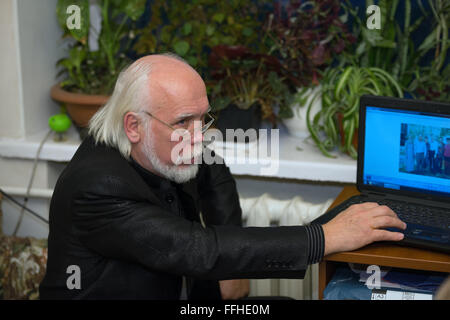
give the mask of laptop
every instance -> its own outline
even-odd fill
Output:
[[[367,202],[375,202],[390,207],[408,227],[404,231],[393,228],[388,230],[404,232],[405,238],[396,244],[405,245],[450,253],[450,104],[425,101],[364,95],[360,100],[358,142],[357,187],[361,194],[353,197],[316,219],[312,223],[325,224],[352,204]]]

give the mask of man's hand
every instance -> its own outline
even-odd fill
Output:
[[[222,299],[227,300],[234,300],[246,297],[249,293],[249,280],[247,279],[239,279],[235,280],[225,280],[219,281]]]
[[[336,252],[356,250],[375,241],[399,241],[403,239],[404,235],[398,232],[392,232],[382,229],[390,227],[394,227],[402,230],[406,229],[406,224],[400,220],[392,210],[386,206],[381,206],[376,203],[372,203],[368,202],[351,206],[323,226],[325,241],[325,250],[324,255],[328,255]]]

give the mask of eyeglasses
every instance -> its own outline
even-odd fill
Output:
[[[195,128],[194,124],[193,126],[195,120],[193,119],[189,120],[185,120],[185,124],[180,126],[180,128],[176,128],[173,126],[162,120],[161,120],[150,113],[146,111],[141,111],[144,113],[148,115],[166,126],[174,131],[178,129],[184,129],[188,131],[191,126]],[[205,119],[201,121],[206,123],[201,127],[201,133],[204,134],[211,126],[215,120],[215,117],[211,115],[209,111],[205,114]]]

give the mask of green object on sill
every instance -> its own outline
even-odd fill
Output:
[[[55,132],[60,133],[66,132],[69,129],[71,125],[71,121],[69,117],[65,114],[58,114],[51,116],[49,119],[49,128]]]
[[[70,127],[72,122],[71,121],[67,114],[61,113],[62,114],[57,114],[50,117],[49,120],[49,126],[51,130],[55,132],[54,141],[59,142],[65,141],[67,140],[67,136],[66,132]]]

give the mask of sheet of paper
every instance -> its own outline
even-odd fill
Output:
[[[396,291],[390,290],[379,290],[375,289],[373,290],[372,291],[371,300],[432,300],[432,296],[431,294],[427,294],[410,292]]]

